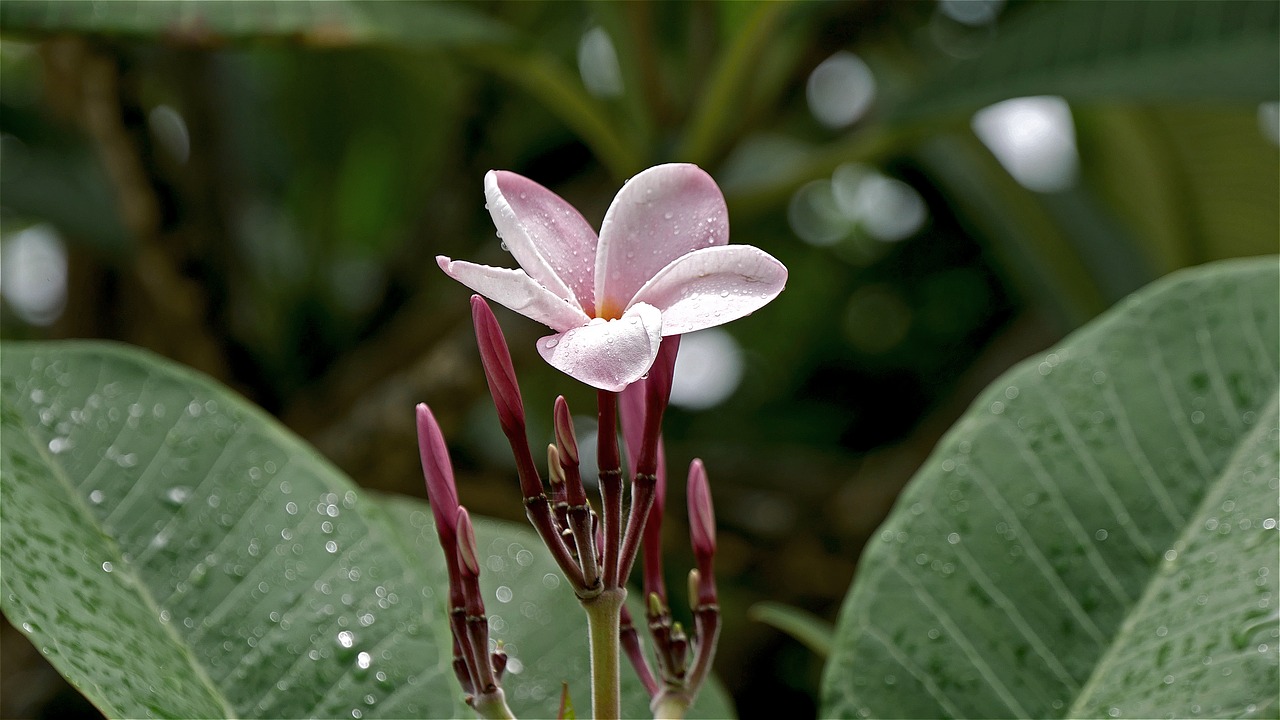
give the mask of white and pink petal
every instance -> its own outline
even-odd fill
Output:
[[[773,300],[785,287],[788,272],[783,264],[764,251],[749,245],[728,245],[694,251],[677,259],[662,269],[636,293],[633,303],[644,303],[657,307],[662,313],[662,331],[664,335],[683,334],[716,326],[748,315]]]
[[[576,209],[553,192],[532,180],[508,171],[491,171],[484,177],[487,206],[500,236],[519,264],[529,275],[554,293],[573,300],[586,311],[593,312],[595,307],[594,290],[597,238],[596,233]]]
[[[546,325],[554,330],[561,331],[587,323],[589,318],[575,302],[560,296],[540,284],[522,270],[500,268],[461,261],[455,261],[445,256],[437,256],[437,263],[445,273],[474,291],[516,312]]]
[[[631,178],[617,194],[602,223],[595,270],[596,315],[613,318],[630,304],[635,293],[660,270],[677,258],[697,249],[725,245],[729,238],[727,210],[723,196],[711,176],[693,164],[666,164],[650,168]]]
[[[662,337],[662,314],[652,306],[640,304],[631,308],[620,318],[612,320],[594,319],[580,327],[540,339],[537,344],[539,352],[549,364],[583,383],[602,390],[618,392],[647,373],[655,360]]]

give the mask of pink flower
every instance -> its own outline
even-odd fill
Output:
[[[750,245],[728,245],[728,217],[722,193],[708,174],[692,164],[668,164],[646,169],[622,187],[606,214],[598,237],[580,213],[556,194],[528,179],[508,171],[490,171],[485,178],[487,205],[500,235],[521,269],[498,268],[437,256],[438,265],[451,277],[490,299],[550,327],[555,333],[538,341],[539,352],[552,366],[595,388],[617,392],[644,375],[655,360],[661,338],[713,327],[748,315],[768,303],[783,290],[788,270],[774,257]]]

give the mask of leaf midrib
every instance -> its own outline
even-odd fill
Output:
[[[1280,383],[1272,385],[1271,400],[1258,416],[1258,420],[1252,430],[1240,437],[1233,452],[1221,466],[1208,491],[1190,514],[1185,525],[1168,547],[1184,547],[1201,525],[1194,521],[1201,517],[1203,512],[1219,503],[1233,485],[1226,473],[1235,467],[1242,454],[1264,435],[1274,430],[1276,416],[1280,416]],[[1085,710],[1080,704],[1090,698],[1096,686],[1106,680],[1111,669],[1111,662],[1122,642],[1130,634],[1132,618],[1138,617],[1155,600],[1159,565],[1152,570],[1151,580],[1145,585],[1142,596],[1126,612],[1115,638],[1109,645],[1063,717],[1085,717]]]
[[[30,423],[21,414],[24,437],[51,472],[78,514],[87,519],[85,524],[96,529],[115,561],[114,568],[131,586],[134,594],[139,597],[155,619],[161,617],[161,609],[150,592],[150,587],[137,572],[132,562],[127,562],[115,538],[103,531],[101,524],[71,481],[62,465],[54,459],[32,433]],[[162,630],[186,659],[196,679],[220,705],[224,717],[230,719],[239,717],[218,686],[213,682],[204,665],[197,660],[189,644],[184,641],[169,623],[157,622]]]

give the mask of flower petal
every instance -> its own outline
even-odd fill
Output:
[[[598,389],[614,392],[618,392],[645,374],[656,358],[661,340],[661,314],[656,308],[642,303],[629,309],[622,318],[609,321],[594,319],[589,323],[562,333],[540,339],[537,344],[539,352],[548,363],[578,380]]]
[[[462,261],[454,261],[445,256],[437,256],[437,263],[446,274],[480,294],[519,313],[559,331],[583,325],[590,319],[575,303],[559,296],[538,283],[522,270],[499,268]]]
[[[490,171],[485,178],[487,206],[501,237],[520,265],[531,277],[556,294],[573,299],[588,313],[594,311],[594,275],[597,240],[596,233],[578,211],[552,191],[525,177],[508,171]]]
[[[775,298],[785,286],[788,272],[783,264],[764,251],[749,245],[729,245],[698,250],[679,258],[658,272],[635,296],[633,302],[651,304],[662,311],[662,331],[664,335],[682,334],[715,326],[749,315]]]
[[[596,316],[617,317],[629,305],[636,292],[660,270],[677,258],[695,249],[723,245],[728,242],[728,216],[722,193],[707,172],[692,164],[666,164],[647,169],[630,179],[617,194],[603,221],[595,270]]]

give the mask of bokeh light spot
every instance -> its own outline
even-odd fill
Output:
[[[18,317],[34,325],[48,325],[56,321],[65,308],[67,296],[67,255],[63,239],[50,224],[37,224],[6,237],[0,245],[0,293]]]
[[[806,87],[806,94],[810,109],[816,119],[824,125],[833,129],[848,126],[863,116],[872,104],[876,93],[876,82],[871,70],[860,57],[842,50],[819,64],[809,76]]]
[[[833,196],[837,206],[845,217],[855,221],[874,239],[886,242],[898,241],[909,237],[921,229],[928,216],[927,206],[918,192],[905,182],[884,175],[868,167],[854,164],[845,164],[837,168],[832,177]]]
[[[964,25],[975,26],[985,25],[994,21],[1004,6],[1004,0],[939,0],[939,11],[949,18]]]
[[[597,97],[616,97],[623,93],[623,84],[621,71],[614,44],[609,35],[602,27],[596,26],[585,32],[579,42],[578,51],[578,63],[580,76],[588,92]]]
[[[972,119],[972,129],[1018,183],[1031,190],[1046,193],[1061,191],[1071,187],[1078,177],[1079,163],[1073,119],[1069,106],[1063,98],[1055,96],[1037,96],[1010,99],[979,110]]]
[[[804,185],[792,195],[788,208],[788,221],[794,233],[804,241],[812,245],[822,247],[835,244],[852,230],[853,222],[843,214],[833,194],[832,183],[828,180],[817,180]]]
[[[724,329],[712,328],[683,335],[675,367],[670,399],[670,404],[692,410],[703,410],[717,405],[728,399],[738,387],[743,375],[743,361],[742,352],[736,340]]]

